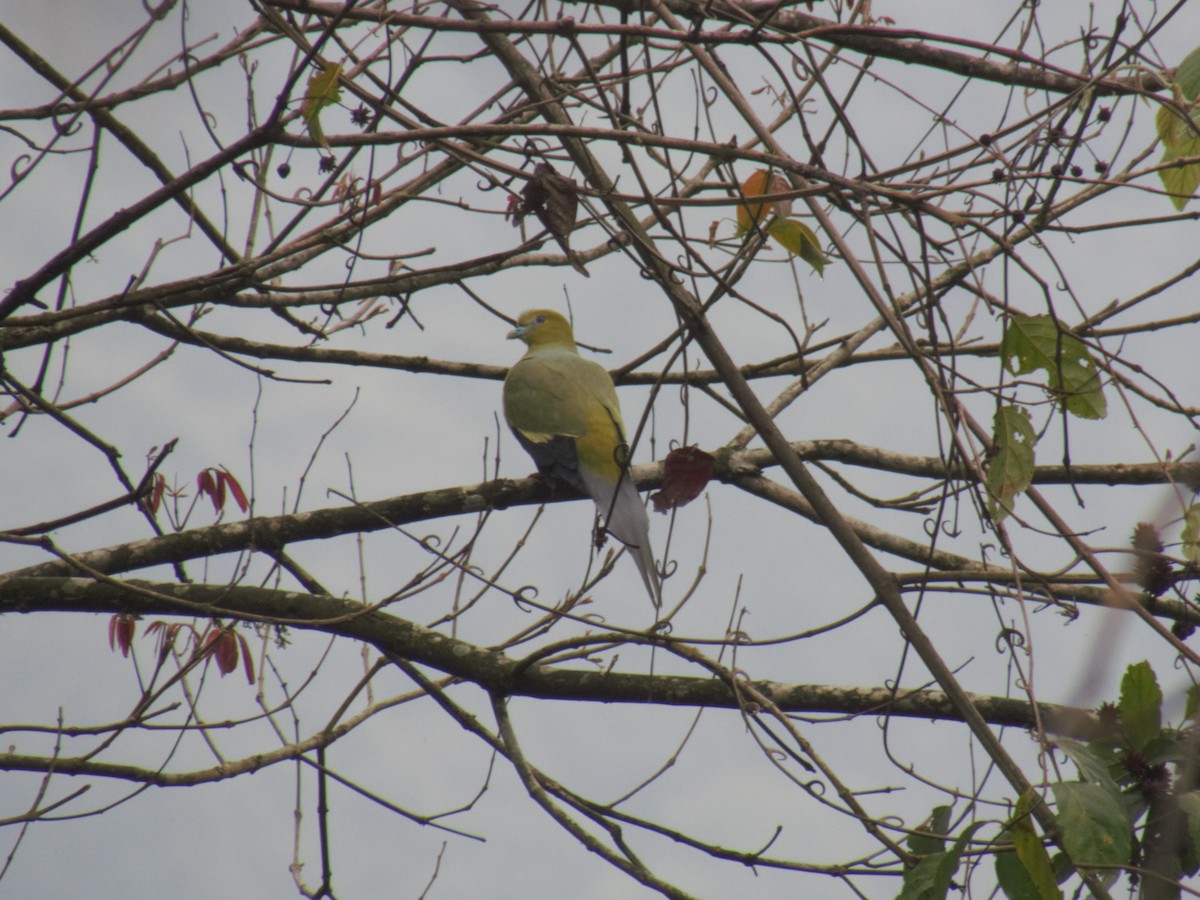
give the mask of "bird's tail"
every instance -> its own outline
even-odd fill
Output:
[[[588,487],[588,491],[605,521],[605,527],[611,534],[627,546],[656,609],[660,607],[662,599],[661,578],[656,566],[649,536],[649,522],[646,509],[636,488],[627,473],[621,478],[614,498],[612,482],[581,472]]]

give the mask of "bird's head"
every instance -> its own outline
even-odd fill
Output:
[[[532,348],[542,346],[559,344],[574,348],[575,344],[570,323],[560,314],[551,310],[530,310],[521,314],[517,320],[515,328],[506,335],[510,339],[520,339]]]

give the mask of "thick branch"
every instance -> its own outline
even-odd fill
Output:
[[[136,580],[122,583],[100,582],[85,578],[21,577],[0,581],[0,615],[17,612],[128,613],[140,616],[205,615],[253,621],[283,622],[368,643],[382,653],[423,664],[501,695],[575,701],[614,702],[689,707],[740,708],[738,697],[723,682],[706,677],[628,674],[591,668],[583,670],[524,663],[498,651],[470,644],[379,610],[350,601],[292,591],[281,591],[248,586],[158,583]],[[941,692],[919,690],[895,695],[891,689],[789,684],[759,680],[752,685],[785,711],[811,714],[882,715],[960,721],[959,713]],[[1020,699],[973,696],[976,708],[995,725],[1028,728],[1036,726],[1030,705]],[[1092,713],[1051,704],[1039,704],[1040,717],[1068,735],[1087,738],[1096,735],[1099,725]],[[668,637],[623,634],[594,636],[595,642],[670,643]],[[0,756],[1,769],[13,758]],[[66,771],[59,760],[55,770]]]
[[[292,514],[259,517],[189,530],[72,555],[72,559],[94,571],[113,574],[233,552],[280,549],[292,543],[362,533],[492,509],[585,499],[568,487],[550,485],[538,478],[504,479],[427,491],[350,506],[325,508]],[[969,472],[948,470],[938,458],[911,456],[843,441],[800,441],[788,445],[800,459],[835,461],[914,476],[941,479],[968,480]],[[1038,483],[1144,484],[1186,482],[1200,478],[1200,463],[1153,464],[1038,467],[1034,480]],[[819,522],[808,505],[797,507],[789,498],[768,491],[772,483],[761,477],[759,469],[778,464],[770,449],[732,453],[717,451],[714,479],[766,495],[772,501]],[[854,523],[861,539],[898,556],[942,569],[992,571],[1003,576],[1007,570],[988,568],[953,554],[931,557],[926,546],[905,539],[885,540],[888,535],[867,523]],[[59,559],[15,571],[0,579],[16,576],[56,576],[80,574],[69,562]],[[663,463],[634,466],[630,474],[641,491],[656,489],[662,486]],[[1101,595],[1077,585],[1063,586],[1063,595],[1082,602],[1103,603]],[[1181,605],[1161,600],[1152,611],[1175,618],[1194,619]]]

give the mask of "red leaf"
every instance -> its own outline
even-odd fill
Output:
[[[148,625],[144,633],[148,636],[157,632],[158,636],[157,649],[160,660],[164,659],[173,648],[176,637],[181,627],[181,623],[170,623],[160,620],[156,620]]]
[[[233,498],[243,513],[248,511],[248,500],[240,484],[234,476],[226,470],[222,469],[217,474],[218,480],[222,487],[222,496],[223,494],[223,488],[227,485]]]
[[[149,508],[152,515],[157,513],[161,503],[162,498],[165,492],[166,482],[165,476],[161,474],[156,474],[153,479],[153,485],[149,502]]]
[[[236,669],[238,662],[239,649],[236,635],[230,627],[211,631],[205,641],[205,650],[212,655],[222,676],[226,675]]]
[[[672,450],[664,461],[663,488],[651,497],[655,511],[664,513],[671,509],[681,507],[698,497],[713,476],[715,461],[711,455],[692,445]]]
[[[255,680],[255,671],[253,658],[248,644],[243,634],[238,631],[237,638],[240,645],[244,668],[247,678],[249,684],[253,685]]]
[[[128,657],[136,630],[136,618],[129,614],[116,614],[111,617],[109,625],[109,635],[110,649],[114,651],[119,648],[124,657]]]
[[[206,468],[199,473],[197,480],[197,488],[199,493],[209,496],[213,503],[215,512],[220,512],[223,504],[218,499],[218,490],[217,481],[214,477],[214,470],[210,468]]]

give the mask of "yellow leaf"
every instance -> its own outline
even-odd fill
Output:
[[[768,234],[790,253],[803,259],[819,274],[823,274],[823,270],[828,261],[823,254],[816,234],[805,223],[793,218],[774,218],[766,228]]]

